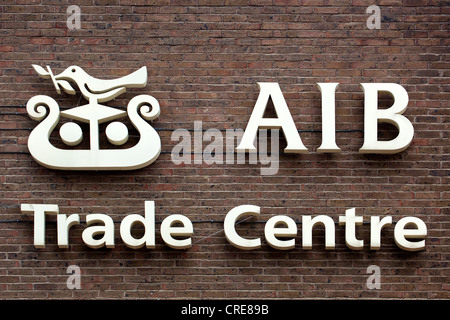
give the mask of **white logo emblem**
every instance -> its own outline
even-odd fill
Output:
[[[130,88],[145,87],[147,82],[147,68],[143,67],[127,76],[111,80],[100,80],[89,75],[81,68],[77,66],[72,66],[55,76],[48,65],[46,69],[36,65],[32,66],[42,78],[52,80],[57,92],[61,94],[61,88],[67,93],[74,95],[75,91],[69,82],[75,83],[88,103],[60,112],[58,104],[53,98],[43,95],[35,96],[28,101],[26,108],[29,115],[33,120],[41,121],[31,133],[28,140],[28,148],[34,159],[43,166],[54,169],[85,170],[131,170],[144,167],[154,162],[161,152],[161,140],[154,128],[147,121],[156,119],[161,111],[158,101],[150,95],[139,95],[129,101],[126,112],[118,109],[100,104],[113,99]],[[60,120],[60,116],[89,124],[90,149],[63,149],[55,147],[49,140],[51,133]],[[107,125],[105,132],[109,142],[116,146],[124,145],[128,140],[129,135],[127,126],[123,123],[115,120],[128,116],[139,133],[139,141],[133,147],[125,148],[101,149],[99,141],[99,124],[114,121]],[[83,133],[81,127],[75,122],[67,122],[61,125],[59,132],[60,137],[66,146],[77,146],[83,139]]]

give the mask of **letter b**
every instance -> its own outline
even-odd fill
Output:
[[[359,152],[362,153],[382,153],[389,154],[401,152],[407,148],[413,139],[414,129],[411,122],[402,114],[406,109],[408,102],[408,95],[405,89],[400,85],[393,83],[361,83],[364,93],[364,143]],[[378,121],[394,124],[398,129],[398,136],[392,140],[386,141],[378,141]],[[378,91],[390,93],[394,99],[394,103],[389,109],[378,109]]]

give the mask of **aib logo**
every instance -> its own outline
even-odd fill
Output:
[[[49,66],[45,69],[36,65],[32,66],[43,79],[51,79],[57,92],[61,94],[61,89],[73,96],[76,92],[70,83],[75,84],[88,103],[61,112],[58,104],[53,98],[43,95],[35,96],[28,101],[26,108],[29,115],[32,119],[40,122],[29,135],[28,146],[29,150],[34,159],[43,166],[54,169],[75,170],[130,170],[142,168],[154,162],[161,152],[161,139],[155,130],[147,121],[154,120],[159,116],[160,108],[158,101],[150,95],[139,95],[130,100],[126,111],[101,104],[113,99],[130,88],[145,87],[147,82],[147,68],[143,67],[136,71],[119,79],[101,80],[91,76],[78,66],[70,66],[60,74],[54,75]],[[60,126],[59,134],[61,139],[68,148],[57,148],[50,141],[51,134],[60,121],[61,117],[89,124],[89,149],[74,148],[83,141],[83,131],[80,125],[73,121],[66,122]],[[127,126],[118,120],[128,117],[139,133],[139,140],[134,146],[118,148],[127,142],[129,135]],[[110,148],[100,148],[99,135],[99,126],[103,123],[108,123],[105,132],[108,141],[112,144]]]

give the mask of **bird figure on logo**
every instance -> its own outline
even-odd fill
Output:
[[[90,103],[61,112],[62,116],[90,124],[90,144],[91,150],[98,150],[99,146],[99,132],[98,128],[99,124],[121,118],[128,114],[124,111],[99,104],[100,103],[109,101],[126,91],[126,88],[134,88],[145,87],[147,82],[147,71],[146,67],[142,67],[138,70],[130,74],[117,79],[106,80],[94,78],[85,72],[81,67],[75,66],[71,66],[67,68],[59,74],[55,76],[48,65],[47,70],[37,65],[32,66],[42,78],[51,79],[57,92],[61,93],[60,86],[69,94],[75,95],[75,91],[68,81],[75,83],[84,97]],[[69,145],[77,145],[81,140],[80,136],[73,133],[76,128],[73,123],[61,129],[61,136],[64,142]],[[125,143],[128,138],[127,133],[125,137],[121,137],[117,139],[108,139],[112,143],[118,145]],[[110,132],[115,131],[124,131],[123,124],[115,122],[115,130],[109,130]]]

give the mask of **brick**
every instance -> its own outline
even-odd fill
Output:
[[[448,33],[442,26],[450,12],[440,1],[420,0],[390,0],[381,2],[381,30],[371,30],[366,27],[368,1],[322,1],[310,0],[144,1],[114,0],[80,1],[82,28],[68,31],[65,21],[67,4],[54,5],[54,1],[18,1],[5,1],[1,8],[0,79],[0,173],[0,220],[12,220],[7,223],[0,222],[0,299],[7,299],[314,299],[450,299],[447,260],[449,230],[447,220],[449,198],[448,123],[449,92]],[[56,94],[49,80],[38,78],[30,64],[49,65],[56,73],[75,63],[100,78],[114,78],[146,65],[149,73],[147,88],[130,89],[113,103],[124,106],[136,94],[152,94],[161,104],[161,116],[152,123],[162,138],[162,153],[156,162],[143,169],[127,172],[71,172],[46,169],[35,162],[27,151],[27,140],[30,130],[38,124],[26,115],[25,104],[31,97],[40,94],[50,95],[66,108],[86,101],[78,95]],[[259,91],[256,82],[278,81],[309,154],[281,154],[277,175],[261,176],[259,164],[236,164],[173,164],[170,153],[177,142],[171,141],[172,130],[181,128],[193,130],[195,121],[203,120],[203,129],[245,129]],[[47,248],[34,249],[32,217],[23,215],[20,210],[20,203],[54,203],[66,214],[78,213],[83,221],[88,213],[106,213],[117,222],[130,213],[143,214],[144,200],[155,200],[157,222],[174,213],[185,214],[194,222],[193,248],[180,252],[163,245],[157,223],[156,248],[133,250],[126,247],[119,237],[119,223],[115,224],[117,245],[114,249],[88,249],[81,238],[85,225],[71,227],[69,249],[58,249],[56,245],[56,226],[54,216],[48,219]],[[223,233],[223,220],[229,209],[242,204],[260,204],[262,213],[255,221],[262,222],[277,214],[285,214],[298,221],[304,215],[330,215],[335,222],[347,209],[353,207],[366,219],[356,234],[366,241],[362,252],[346,248],[343,228],[336,224],[336,251],[325,251],[322,228],[313,233],[313,250],[302,250],[300,223],[294,249],[286,252],[273,249],[264,241],[264,223],[248,222],[238,225],[240,234],[262,238],[262,247],[254,251],[243,251],[230,246]],[[401,84],[408,91],[409,103],[404,115],[414,124],[415,135],[410,147],[401,153],[393,155],[366,155],[357,153],[363,142],[364,99],[359,82],[392,82]],[[376,252],[369,250],[369,219],[371,215],[391,216],[395,222],[407,215],[423,218],[428,228],[426,250],[412,254],[398,249],[393,238],[394,225],[382,230],[382,248]],[[316,152],[321,142],[320,94],[316,82],[340,82],[336,92],[336,137],[342,153],[320,154]],[[65,283],[69,264],[81,267],[82,290],[68,290]],[[379,265],[381,270],[381,290],[367,290],[368,265]],[[395,128],[380,125],[380,136],[390,137],[396,133]],[[59,146],[57,127],[51,138]],[[134,139],[140,134],[132,128]],[[281,137],[280,151],[286,139]],[[136,234],[143,231],[136,226]]]

